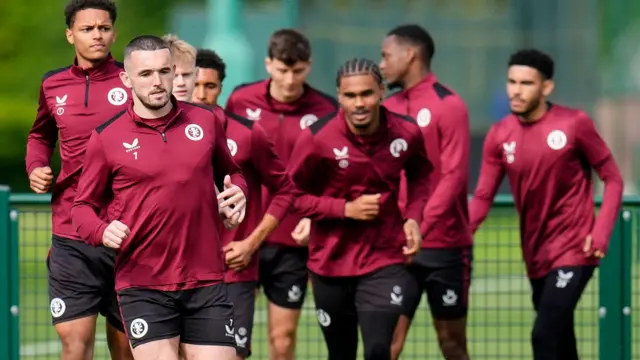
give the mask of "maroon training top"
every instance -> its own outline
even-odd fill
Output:
[[[77,60],[70,66],[51,71],[44,75],[40,91],[38,113],[27,140],[26,163],[27,175],[37,167],[50,166],[50,160],[59,138],[60,144],[61,168],[56,177],[52,192],[52,229],[54,235],[76,240],[80,239],[72,224],[70,213],[83,163],[86,144],[93,130],[126,107],[130,98],[130,90],[123,86],[119,76],[124,67],[110,56],[106,60],[93,68],[84,70],[77,65]]]
[[[116,261],[116,290],[135,287],[169,290],[188,289],[223,280],[225,265],[219,231],[220,221],[214,183],[222,190],[224,175],[231,175],[232,183],[239,186],[248,198],[247,186],[227,147],[222,119],[217,119],[212,109],[178,101],[172,98],[175,108],[163,122],[142,120],[129,108],[97,128],[92,134],[88,144],[85,165],[78,187],[78,194],[72,210],[73,222],[82,238],[96,246],[102,243],[102,235],[108,224],[97,215],[101,208],[108,207],[109,220],[118,220],[128,226],[131,232],[118,251]]]

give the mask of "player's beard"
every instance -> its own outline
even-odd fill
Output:
[[[538,97],[532,101],[530,105],[525,110],[521,111],[513,111],[512,109],[512,113],[517,116],[524,118],[526,118],[538,108],[541,102],[541,99],[542,98]]]
[[[152,94],[150,93],[146,96],[143,97],[138,95],[138,94],[134,89],[133,93],[134,91],[135,96],[139,99],[141,104],[146,108],[153,111],[161,109],[170,101],[170,96],[166,96],[166,100],[162,101],[153,101],[151,100],[151,96]],[[167,93],[166,90],[163,89],[164,92]]]

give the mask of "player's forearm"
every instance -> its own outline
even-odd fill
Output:
[[[600,250],[606,250],[609,240],[622,205],[623,189],[624,186],[621,174],[614,160],[612,156],[608,161],[596,170],[599,176],[604,183],[604,187],[603,200],[592,233],[595,245],[599,247],[605,247]]]
[[[471,200],[469,204],[469,208],[470,226],[472,233],[475,233],[482,223],[486,218],[492,206],[493,200],[478,198],[474,196]]]
[[[78,235],[87,243],[94,246],[102,246],[102,236],[108,225],[105,221],[101,220],[96,211],[94,210],[93,206],[83,202],[76,201],[73,205],[71,211],[71,215],[72,221]]]
[[[443,220],[453,206],[460,193],[466,192],[465,188],[467,172],[460,169],[455,169],[443,175],[432,194],[427,203],[423,215],[423,219],[421,225],[421,232],[424,236],[433,229],[439,221]]]
[[[266,213],[261,221],[258,225],[247,238],[251,243],[251,248],[255,251],[259,248],[267,237],[276,229],[279,224],[279,220],[274,216],[268,213]]]
[[[344,219],[345,215],[345,211],[346,199],[336,198],[325,196],[316,196],[308,194],[305,194],[298,197],[295,201],[295,209],[300,216],[310,218],[314,220],[331,219]]]
[[[27,174],[31,174],[34,169],[38,167],[50,166],[50,160],[53,154],[55,147],[55,142],[52,144],[36,139],[30,137],[27,142],[26,160],[25,158]]]

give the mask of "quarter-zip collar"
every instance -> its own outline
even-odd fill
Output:
[[[366,146],[376,144],[386,140],[391,129],[391,125],[387,118],[387,110],[384,106],[380,106],[379,110],[380,122],[378,130],[373,134],[365,136],[361,136],[353,133],[348,126],[345,114],[342,108],[338,111],[337,118],[341,130],[346,137],[355,144]]]
[[[168,114],[164,116],[168,120],[164,124],[157,126],[147,123],[144,118],[142,118],[134,112],[134,107],[132,100],[127,110],[129,116],[137,126],[143,127],[159,132],[162,137],[164,142],[166,142],[166,137],[165,133],[167,129],[171,126],[176,123],[183,111],[183,107],[179,101],[172,95],[170,100],[173,105],[173,107]]]
[[[111,75],[113,72],[111,67],[115,65],[115,61],[109,52],[106,59],[101,62],[92,68],[84,69],[78,65],[77,57],[75,58],[71,67],[71,73],[78,77],[87,79],[88,80],[99,80]]]
[[[304,83],[303,88],[303,92],[299,98],[294,101],[289,103],[285,103],[277,100],[271,96],[270,91],[270,85],[273,80],[269,79],[264,82],[265,87],[264,92],[265,100],[269,108],[273,110],[274,112],[284,114],[293,114],[298,112],[301,107],[303,107],[306,102],[306,98],[310,90],[310,86],[306,83]]]

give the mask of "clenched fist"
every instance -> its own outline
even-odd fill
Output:
[[[380,208],[380,194],[376,194],[374,195],[362,195],[353,201],[347,202],[345,206],[345,217],[356,220],[372,220],[378,215]]]
[[[51,186],[53,179],[53,173],[50,167],[46,166],[44,167],[40,167],[33,169],[30,175],[29,174],[30,188],[37,194],[44,194],[48,192]]]
[[[108,226],[105,230],[102,237],[103,244],[104,246],[116,249],[120,248],[123,240],[127,239],[130,232],[129,228],[124,224],[119,221],[113,220]]]

